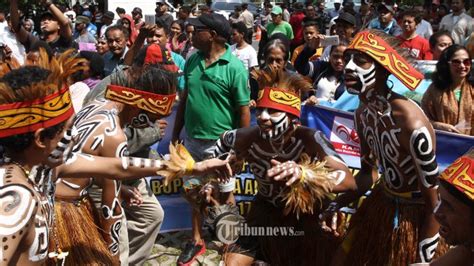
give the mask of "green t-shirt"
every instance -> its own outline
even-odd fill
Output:
[[[239,108],[249,104],[250,96],[250,92],[247,87],[248,77],[248,72],[240,60],[231,53],[230,46],[226,45],[226,52],[215,62],[206,68],[205,63],[204,55],[199,51],[192,55],[187,61],[185,67],[185,87],[188,92],[185,115],[185,126],[187,135],[192,138],[214,140],[218,139],[223,132],[238,127],[240,121]]]
[[[277,25],[273,23],[269,23],[266,28],[268,36],[270,36],[274,34],[279,32],[284,34],[285,35],[290,39],[288,40],[292,40],[294,37],[293,31],[291,26],[288,22],[284,21],[283,21],[278,25]]]

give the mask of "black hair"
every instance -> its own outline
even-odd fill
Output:
[[[248,8],[248,4],[247,3],[243,3],[241,6],[242,9],[247,9]]]
[[[177,82],[177,78],[176,74],[168,71],[163,68],[162,65],[157,64],[148,66],[138,79],[135,86],[141,90],[153,93],[160,94],[173,94],[176,92]]]
[[[33,42],[30,47],[28,52],[39,52],[41,47],[42,48],[43,48],[47,54],[48,55],[48,59],[51,60],[51,59],[54,55],[54,51],[53,50],[47,42],[40,40],[36,40],[38,41]]]
[[[87,59],[90,62],[89,67],[89,72],[91,77],[100,78],[100,79],[104,78],[105,73],[104,72],[104,61],[103,57],[96,52],[88,51],[81,51],[78,57]]]
[[[35,66],[26,66],[11,71],[3,76],[0,80],[1,83],[4,83],[9,86],[15,95],[23,101],[28,101],[35,97],[35,95],[25,95],[23,98],[15,93],[15,91],[28,87],[40,82],[46,81],[51,71]],[[3,138],[0,138],[0,145],[7,149],[7,151],[18,153],[23,151],[33,143],[34,139],[34,132],[25,133]],[[46,128],[41,134],[41,139],[47,138],[52,139],[64,128],[65,122]],[[12,103],[4,98],[3,97],[0,101],[0,104]]]
[[[442,53],[436,65],[436,70],[433,74],[432,80],[434,85],[436,89],[441,90],[448,90],[453,80],[452,79],[450,70],[450,66],[449,62],[456,52],[463,50],[468,54],[470,60],[472,60],[466,48],[463,46],[457,44],[453,44],[453,45],[445,49]]]
[[[181,32],[184,32],[185,30],[185,24],[180,20],[174,20],[171,24],[171,26],[174,24],[178,24],[180,26],[181,30]],[[171,27],[170,29],[171,32]]]
[[[125,14],[126,12],[124,8],[118,7],[116,9],[116,13],[119,14]]]
[[[185,5],[183,6],[181,6],[180,9],[184,12],[188,14],[190,14],[192,10],[193,9],[189,6]]]
[[[421,21],[422,20],[422,16],[423,14],[414,10],[407,10],[402,13],[402,18],[406,16],[411,17],[413,17],[415,19],[415,23],[418,25]]]
[[[160,29],[163,29],[165,34],[166,34],[167,37],[169,37],[171,33],[171,32],[170,28],[165,25],[161,20],[157,20],[159,21],[156,21],[156,27]]]
[[[107,37],[109,32],[116,30],[117,30],[121,31],[124,35],[126,40],[127,38],[128,40],[130,34],[128,30],[124,26],[115,24],[117,25],[115,25],[109,26],[106,31],[104,35],[105,35],[107,39]]]
[[[318,21],[315,19],[307,17],[305,17],[302,22],[302,25],[304,28],[312,26],[316,27],[319,32],[319,30]]]
[[[438,37],[439,38],[442,36],[446,36],[450,38],[453,44],[454,44],[454,41],[451,36],[450,32],[449,32],[446,30],[436,31],[433,35],[430,36],[429,40],[430,48],[433,49],[436,45],[438,41]]]
[[[241,34],[243,34],[245,36],[247,33],[247,29],[246,25],[242,22],[236,22],[238,23],[234,23],[231,25],[232,29],[234,29]]]

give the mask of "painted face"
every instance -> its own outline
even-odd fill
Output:
[[[288,116],[285,112],[275,110],[266,108],[257,108],[256,115],[258,124],[260,128],[263,138],[272,140],[276,140],[280,139],[289,128],[290,126],[290,120]]]
[[[77,130],[73,124],[74,119],[70,118],[64,127],[63,131],[59,132],[55,137],[49,140],[47,139],[45,140],[47,152],[49,155],[45,164],[52,168],[60,165],[66,162],[66,160],[70,157],[74,141],[73,140],[73,136],[78,136]]]
[[[152,115],[149,114],[149,113],[142,111],[136,117],[132,118],[131,123],[130,125],[135,128],[140,128],[153,127],[154,125]]]
[[[439,232],[449,245],[457,245],[466,243],[473,240],[474,230],[473,224],[474,214],[467,204],[462,202],[452,195],[441,185],[439,189],[441,201],[434,212],[436,220],[440,223],[440,228]]]
[[[371,58],[366,55],[362,53],[357,53],[345,52],[345,62],[347,62],[345,69],[344,78],[347,90],[349,93],[358,95],[364,93],[368,87],[375,83],[375,77],[376,71],[375,62]]]
[[[453,44],[452,40],[449,36],[443,35],[439,37],[438,37],[435,45],[432,49],[433,55],[433,60],[439,60],[441,53],[447,48]]]
[[[469,74],[471,69],[471,65],[472,63],[468,53],[464,50],[457,50],[448,62],[449,64],[450,72],[452,79],[462,79],[466,78]]]

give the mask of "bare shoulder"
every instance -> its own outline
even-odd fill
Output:
[[[393,118],[398,125],[403,129],[410,130],[415,130],[423,127],[432,128],[431,124],[423,111],[419,105],[413,101],[404,97],[400,97],[392,100],[390,102],[392,110],[392,114]]]
[[[0,199],[2,203],[0,209],[0,235],[5,239],[10,239],[20,238],[26,233],[26,229],[34,218],[38,208],[38,200],[33,186],[28,182],[27,178],[23,172],[18,166],[12,165],[7,165],[7,166],[0,168]]]

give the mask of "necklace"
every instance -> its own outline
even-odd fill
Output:
[[[12,161],[9,162],[13,164],[14,164],[20,168],[25,174],[28,178],[29,177],[30,171],[24,168],[21,164],[17,162],[12,160]]]

